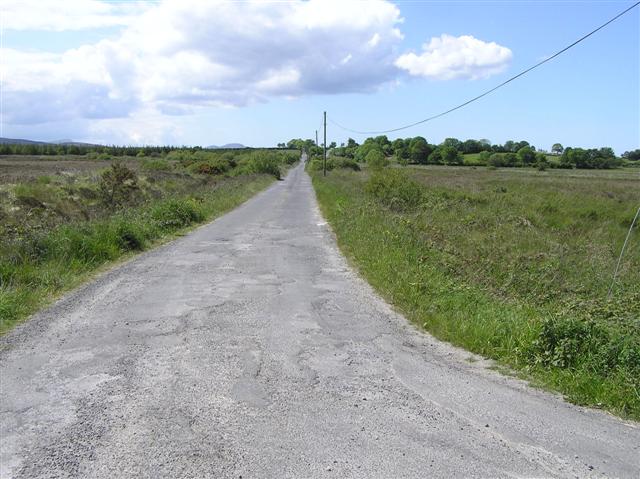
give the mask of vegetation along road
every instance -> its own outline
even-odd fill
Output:
[[[300,164],[286,177],[235,210],[173,242],[144,254],[106,273],[15,328],[0,339],[2,426],[1,477],[480,477],[531,476],[558,477],[637,477],[640,471],[640,431],[637,424],[572,404],[487,368],[487,363],[421,332],[393,310],[348,266],[318,208],[310,179]]]

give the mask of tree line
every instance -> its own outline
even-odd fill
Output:
[[[587,149],[570,147],[565,148],[559,142],[552,145],[550,152],[539,150],[528,142],[523,140],[519,141],[510,140],[502,144],[492,144],[489,140],[483,139],[478,140],[470,139],[464,141],[454,138],[446,138],[441,144],[431,144],[423,137],[399,138],[391,141],[384,135],[367,138],[361,145],[351,138],[338,147],[332,148],[332,155],[350,158],[360,162],[374,161],[379,163],[381,156],[386,159],[392,158],[400,164],[424,164],[488,166],[503,167],[521,167],[530,166],[544,169],[548,167],[570,168],[606,169],[622,166],[625,160],[629,162],[640,161],[640,149],[626,152],[619,159],[615,154],[614,150],[609,147]]]

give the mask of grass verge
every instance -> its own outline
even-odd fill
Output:
[[[640,419],[640,248],[636,243],[629,249],[619,284],[610,300],[605,295],[616,256],[638,202],[633,183],[601,177],[581,178],[558,177],[533,171],[524,176],[450,168],[431,170],[386,170],[378,174],[333,170],[326,178],[314,173],[312,177],[321,209],[337,235],[339,246],[370,284],[404,315],[439,338],[498,361],[539,385],[560,392],[573,403],[600,407],[628,418]]]
[[[76,222],[58,226],[41,234],[31,235],[28,239],[4,246],[0,260],[0,334],[5,333],[18,323],[62,294],[86,281],[92,274],[126,256],[151,248],[180,234],[197,225],[211,220],[233,209],[275,181],[275,176],[266,174],[254,174],[222,179],[212,188],[200,189],[191,194],[171,196],[157,201],[149,202],[135,208],[125,209],[105,218],[84,222]]]

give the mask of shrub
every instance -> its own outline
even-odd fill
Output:
[[[145,243],[145,235],[141,228],[132,222],[123,219],[121,222],[117,223],[115,228],[118,245],[123,251],[139,251],[144,249]]]
[[[350,169],[354,171],[360,171],[360,167],[357,162],[353,159],[341,157],[334,157],[327,160],[327,169],[336,169],[334,168]]]
[[[137,176],[134,171],[130,169],[120,162],[116,162],[108,169],[104,171],[101,175],[98,187],[100,196],[104,204],[111,208],[121,207],[134,202],[136,192],[138,191]]]
[[[223,174],[227,172],[232,168],[229,162],[222,158],[214,158],[209,160],[201,161],[197,162],[190,165],[188,169],[192,172],[197,174],[208,175],[219,175]]]
[[[152,211],[152,217],[160,228],[170,230],[178,229],[192,224],[204,220],[204,215],[196,203],[193,199],[177,199],[173,198],[162,202],[155,206]]]
[[[392,169],[383,173],[377,172],[373,174],[366,184],[366,191],[383,204],[391,209],[401,211],[415,208],[422,202],[423,194],[422,187],[407,174],[403,171]]]
[[[388,161],[382,151],[378,149],[371,149],[365,158],[366,162],[371,169],[378,170],[383,168],[388,165]]]
[[[248,169],[247,173],[268,174],[272,175],[278,179],[281,179],[281,173],[277,154],[270,152],[261,151],[251,154],[247,167]]]
[[[142,168],[146,170],[155,171],[168,171],[172,169],[171,163],[165,159],[144,159],[141,164]]]

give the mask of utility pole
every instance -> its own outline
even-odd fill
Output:
[[[326,137],[326,111],[324,111],[324,141],[323,145],[324,149],[323,162],[323,176],[326,176],[326,162],[327,158]]]
[[[315,142],[316,146],[320,146],[318,144],[318,131],[316,128],[315,133],[315,140],[316,140]]]

